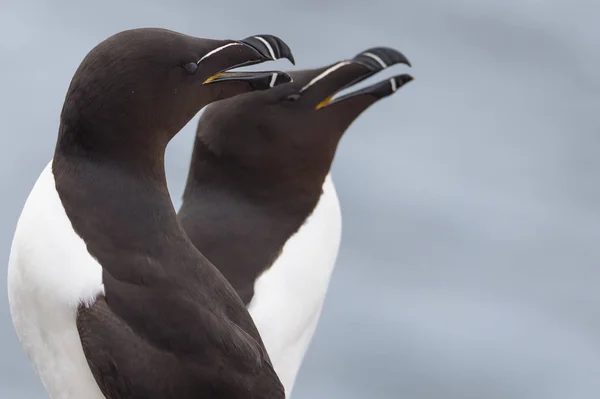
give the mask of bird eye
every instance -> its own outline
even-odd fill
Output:
[[[189,75],[190,75],[194,74],[197,70],[198,68],[198,64],[195,62],[191,62],[184,64],[183,67]]]
[[[300,95],[298,94],[292,94],[287,96],[283,99],[286,101],[295,101],[300,98]]]

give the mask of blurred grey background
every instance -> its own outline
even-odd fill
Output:
[[[294,399],[342,398],[347,399],[591,399],[600,397],[600,99],[600,1],[585,0],[425,0],[402,2],[397,0],[205,1],[2,1],[0,5],[0,116],[2,141],[0,161],[0,254],[6,265],[14,227],[30,188],[52,155],[64,93],[79,62],[92,47],[113,33],[133,27],[158,26],[202,37],[240,38],[259,33],[275,33],[291,44],[300,68],[319,66],[345,58],[371,46],[384,45],[400,48],[412,61],[415,81],[362,115],[348,131],[338,151],[333,171],[344,213],[343,246],[320,325],[299,377]],[[15,338],[7,306],[5,267],[0,274],[0,398],[35,399],[47,397]],[[196,119],[169,145],[167,169],[174,202],[178,208],[188,166]],[[279,61],[268,68],[290,68]]]

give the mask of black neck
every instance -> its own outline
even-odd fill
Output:
[[[315,208],[321,195],[324,178],[313,178],[299,179],[299,175],[281,176],[268,175],[241,170],[234,165],[225,162],[212,154],[197,140],[181,208],[178,215],[180,223],[193,244],[215,265],[234,287],[244,302],[248,304],[253,295],[254,280],[275,261],[285,243],[302,225]]]
[[[122,304],[128,301],[123,292],[130,292],[133,297],[139,292],[136,287],[150,287],[157,304],[169,303],[168,299],[162,302],[161,296],[173,287],[189,291],[189,295],[219,317],[230,319],[262,345],[261,339],[249,315],[231,287],[204,256],[193,245],[179,224],[167,188],[162,158],[138,157],[127,159],[121,151],[97,152],[95,148],[88,148],[77,144],[82,132],[64,130],[63,125],[52,166],[57,191],[66,213],[75,231],[84,241],[88,251],[102,266],[108,305],[116,312],[124,312]]]
[[[102,124],[87,120],[79,116],[75,121],[73,117],[67,118],[63,117],[55,151],[55,157],[68,159],[79,162],[84,161],[100,164],[117,169],[139,179],[152,179],[157,184],[166,187],[166,176],[164,168],[164,156],[168,139],[161,139],[159,134],[149,131],[145,132],[125,131],[121,128],[101,129]]]
[[[117,274],[140,270],[123,265],[141,255],[165,264],[177,264],[166,260],[174,253],[167,248],[174,247],[194,252],[192,248],[185,248],[188,241],[177,222],[175,212],[167,188],[163,162],[164,148],[151,151],[136,151],[132,148],[112,149],[100,140],[91,141],[86,138],[85,132],[62,125],[53,161],[53,172],[59,196],[73,227],[86,243],[88,250],[104,267]],[[154,158],[152,152],[158,153]]]
[[[331,158],[324,162],[316,160],[314,152],[305,159],[289,159],[282,165],[254,167],[241,164],[234,158],[216,154],[200,139],[196,137],[183,199],[193,201],[197,191],[201,191],[208,187],[212,190],[224,191],[236,196],[241,196],[247,200],[270,204],[276,203],[280,209],[285,208],[293,213],[296,206],[302,207],[305,201],[312,201],[319,198],[324,180],[331,165]]]

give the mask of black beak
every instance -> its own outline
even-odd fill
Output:
[[[320,109],[340,99],[333,100],[335,94],[372,76],[394,65],[401,64],[411,66],[409,60],[397,50],[385,47],[378,47],[369,49],[360,53],[350,60],[339,62],[328,67],[318,70],[316,76],[301,89],[300,94],[319,99],[315,109]],[[390,91],[389,95],[413,78],[409,75],[401,75],[386,81],[390,84],[387,90],[383,83],[377,84],[366,89],[360,90],[360,95],[371,94],[383,97],[383,93]],[[355,94],[359,96],[358,92],[343,96],[343,100],[349,98]]]
[[[291,78],[287,73],[278,71],[242,72],[228,72],[232,69],[274,60],[285,58],[294,64],[295,60],[288,45],[282,40],[276,36],[263,34],[249,37],[243,40],[222,42],[206,54],[198,61],[198,65],[205,70],[215,71],[204,80],[204,84],[209,84],[221,82],[241,81],[249,83],[256,91],[270,88],[280,84],[290,82]]]
[[[264,60],[275,60],[284,58],[289,60],[295,66],[295,60],[289,46],[281,39],[275,36],[266,34],[258,35],[249,37],[240,41],[246,45],[251,47],[262,56]]]
[[[336,98],[327,102],[325,101],[319,104],[316,109],[319,109],[329,105],[335,104],[355,97],[367,95],[373,96],[377,100],[389,96],[393,94],[404,85],[415,79],[411,75],[405,74],[398,75],[387,80],[379,82],[361,89]]]
[[[223,72],[215,74],[203,83],[206,84],[217,82],[236,81],[243,81],[249,83],[252,88],[256,90],[263,90],[274,87],[280,84],[292,82],[292,78],[288,73],[280,71],[261,71],[257,72]]]
[[[372,71],[377,72],[397,64],[404,64],[411,67],[410,61],[401,53],[395,49],[384,47],[377,47],[362,52],[355,56],[352,61],[364,64],[369,67]]]

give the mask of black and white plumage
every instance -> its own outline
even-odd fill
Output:
[[[203,106],[213,101],[272,86],[273,73],[277,84],[291,80],[287,74],[277,72],[226,72],[231,68],[284,57],[292,59],[288,46],[275,36],[265,35],[240,41],[201,39],[161,29],[137,29],[119,33],[102,42],[87,55],[74,76],[65,99],[54,157],[43,171],[28,198],[17,225],[9,259],[8,286],[11,315],[20,341],[35,367],[51,399],[111,399],[284,398],[283,389],[264,350],[261,339],[245,307],[231,286],[191,243],[179,225],[167,189],[164,167],[164,154],[167,143]]]
[[[365,110],[379,99],[390,95],[413,78],[403,74],[336,98],[335,94],[395,64],[408,64],[408,60],[396,50],[378,47],[362,52],[354,58],[316,69],[290,72],[294,81],[267,91],[250,93],[211,104],[200,118],[187,184],[178,216],[189,238],[228,279],[246,304],[258,328],[274,366],[288,394],[292,392],[296,377],[316,328],[338,254],[342,229],[341,211],[330,169],[339,141],[352,122]]]

